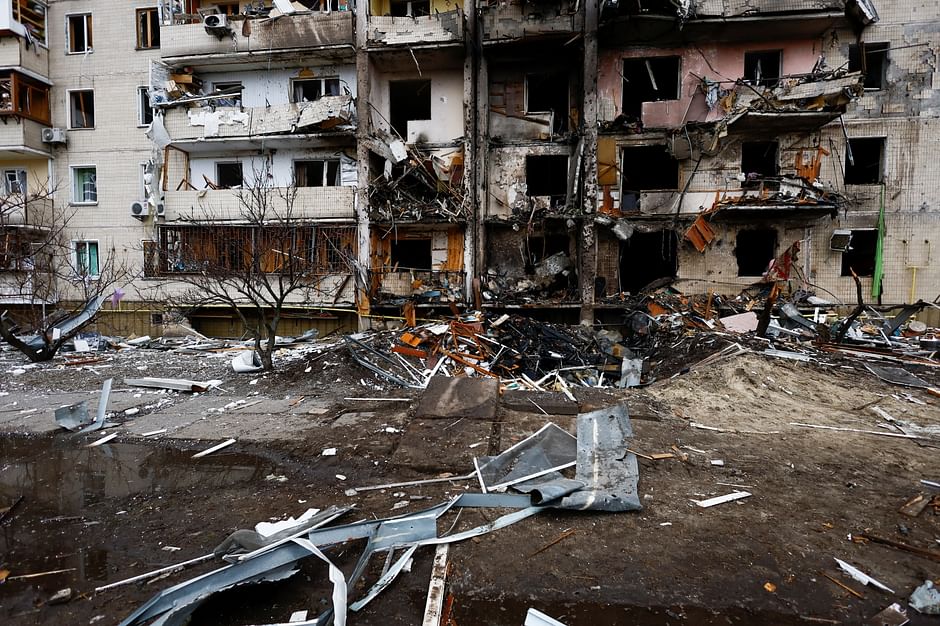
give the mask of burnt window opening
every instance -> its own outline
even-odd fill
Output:
[[[858,276],[873,276],[875,267],[875,256],[878,237],[878,231],[874,229],[851,230],[851,237],[849,246],[842,255],[841,276],[850,276],[853,269]]]
[[[744,56],[744,78],[753,85],[772,88],[778,84],[782,71],[782,50],[766,50],[760,51],[746,52]]]
[[[678,238],[675,232],[669,229],[657,232],[647,233],[634,232],[630,238],[620,243],[619,275],[620,283],[620,290],[635,294],[655,281],[666,278],[673,278],[677,275],[678,263]]]
[[[391,266],[399,270],[411,269],[427,271],[432,270],[432,241],[429,237],[420,239],[414,238],[392,240],[390,247]]]
[[[535,273],[535,265],[545,259],[557,253],[562,252],[570,257],[570,238],[567,234],[561,233],[554,234],[545,234],[542,236],[535,236],[527,237],[525,241],[526,256],[525,270],[526,275]]]
[[[763,179],[779,176],[779,161],[778,157],[779,145],[775,140],[768,142],[743,142],[742,147],[741,170],[745,177],[741,185],[743,189],[751,189],[760,188]]]
[[[296,79],[292,81],[292,101],[296,103],[316,101],[325,96],[336,96],[341,95],[340,82],[340,78],[335,77],[331,78],[303,79]]]
[[[527,155],[526,160],[526,173],[527,195],[531,197],[540,196],[563,197],[567,196],[568,178],[568,157],[564,155]]]
[[[390,0],[390,15],[398,17],[413,17],[430,15],[430,0]]]
[[[340,186],[340,163],[339,159],[323,159],[319,160],[295,161],[295,185],[298,187],[309,187]]]
[[[622,149],[621,166],[621,211],[627,212],[639,210],[640,192],[652,190],[678,190],[680,176],[679,163],[663,145],[629,147]]]
[[[862,43],[857,45],[852,43],[849,48],[848,72],[860,71],[865,75],[864,88],[875,90],[882,89],[885,84],[888,60],[889,43]]]
[[[567,73],[561,72],[526,74],[526,113],[544,113],[551,112],[553,116],[553,133],[562,133],[568,131],[569,109],[569,86]]]
[[[220,188],[239,188],[243,186],[244,181],[242,164],[239,162],[228,162],[226,163],[216,163],[216,185]]]
[[[431,120],[431,80],[402,80],[402,81],[389,81],[389,120],[393,131],[408,142],[408,122],[414,120]]]
[[[623,59],[623,85],[622,106],[623,114],[631,118],[640,119],[642,112],[642,103],[647,102],[677,100],[680,95],[680,56],[668,56],[665,57]]]
[[[777,231],[773,229],[753,229],[749,230],[742,230],[737,233],[735,250],[734,251],[737,263],[737,275],[742,277],[753,276],[761,276],[766,272],[771,261],[775,258],[777,243]]]
[[[845,184],[880,184],[883,180],[883,163],[885,138],[853,138],[848,140],[845,167],[845,175],[844,180]]]

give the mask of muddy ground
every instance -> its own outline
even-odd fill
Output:
[[[905,605],[910,592],[926,579],[940,580],[940,560],[850,538],[864,531],[940,554],[940,518],[929,508],[914,519],[898,513],[898,507],[916,494],[936,495],[919,480],[940,480],[937,449],[909,439],[793,426],[794,421],[891,433],[874,408],[921,426],[940,425],[939,400],[922,390],[894,387],[870,375],[857,360],[831,358],[806,364],[750,352],[633,391],[585,390],[577,395],[584,410],[625,400],[636,432],[631,448],[644,455],[672,452],[676,457],[660,460],[639,459],[642,512],[613,514],[548,511],[479,538],[451,546],[447,592],[453,596],[453,624],[522,625],[527,607],[537,608],[568,624],[859,624],[895,601]],[[352,364],[341,351],[294,356],[278,374],[263,376],[231,374],[227,354],[193,354],[141,350],[107,353],[105,361],[69,367],[63,356],[51,363],[27,369],[17,353],[0,354],[0,509],[23,497],[0,528],[0,569],[11,572],[0,588],[0,621],[4,624],[116,624],[159,590],[211,568],[205,564],[154,582],[94,594],[95,587],[207,553],[232,530],[334,504],[356,505],[344,522],[414,511],[479,486],[471,480],[345,495],[350,487],[471,472],[473,455],[498,453],[550,420],[574,432],[574,416],[514,411],[501,404],[494,417],[455,419],[416,418],[418,392],[392,388]],[[311,617],[328,606],[330,589],[323,566],[309,561],[295,578],[222,593],[195,612],[192,624],[227,625],[285,622],[293,611],[309,609]],[[413,567],[361,612],[350,615],[349,624],[420,624],[434,549],[418,550]],[[91,407],[104,378],[114,377],[119,438],[97,449],[83,446],[101,435],[78,436],[55,428],[51,411],[63,398],[88,397]],[[144,376],[223,380],[222,388],[199,395],[149,392],[124,386],[123,378]],[[894,594],[863,586],[837,570],[833,556],[848,561],[894,590]],[[751,497],[705,510],[690,502],[738,490],[749,490]],[[495,518],[497,510],[466,510],[455,527],[463,530]],[[348,575],[361,545],[329,553]],[[190,455],[235,434],[239,442],[201,460]],[[49,596],[67,586],[75,593],[67,604],[48,605]],[[911,624],[940,624],[940,619],[911,612]],[[166,434],[140,437],[153,424],[169,424]],[[355,401],[347,397],[404,398],[408,401]],[[59,569],[66,572],[25,579],[13,577]],[[384,563],[376,557],[367,583],[374,580]],[[937,384],[937,372],[923,369],[917,373]],[[246,409],[217,410],[240,400]],[[320,455],[328,447],[338,448],[335,456]],[[824,575],[858,592],[858,598]]]

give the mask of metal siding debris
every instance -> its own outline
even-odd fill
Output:
[[[875,579],[869,576],[860,570],[842,560],[836,558],[834,559],[842,570],[856,580],[864,585],[872,585],[889,593],[894,594],[895,592]]]

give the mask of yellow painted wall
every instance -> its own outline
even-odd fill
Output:
[[[0,159],[0,171],[5,170],[22,169],[26,170],[28,190],[31,193],[36,193],[51,186],[49,180],[48,160],[39,158],[16,158],[16,155],[3,155],[9,157]],[[0,192],[5,188],[1,185],[5,180],[0,178]]]

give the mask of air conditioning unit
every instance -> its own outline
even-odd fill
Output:
[[[146,201],[137,201],[131,203],[130,208],[131,216],[142,220],[147,217],[148,213],[148,207]]]
[[[62,144],[66,143],[66,131],[62,128],[53,127],[51,128],[44,128],[41,132],[41,141],[50,144]]]
[[[219,13],[214,13],[203,16],[203,24],[206,29],[218,30],[219,29],[228,29],[229,27],[227,15]]]
[[[161,203],[157,203],[155,211],[155,215],[158,217],[165,217],[166,212],[165,205],[166,204]]]

